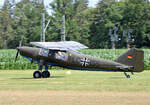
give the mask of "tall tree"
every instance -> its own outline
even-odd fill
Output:
[[[125,2],[123,8],[122,7],[123,11],[123,18],[121,22],[121,26],[122,25],[124,29],[133,29],[133,33],[131,34],[134,34],[135,38],[135,42],[134,43],[136,47],[142,47],[145,41],[144,41],[147,36],[146,33],[147,26],[146,25],[148,21],[148,17],[149,17],[147,14],[149,10],[147,7],[148,7],[147,1],[146,3],[145,0],[129,0]]]
[[[148,43],[149,37],[148,39],[149,33],[148,29],[149,23],[149,2],[147,2],[144,0],[126,0],[119,2],[114,2],[114,0],[101,0],[93,13],[94,15],[95,13],[93,22],[91,26],[91,37],[92,41],[91,45],[92,47],[96,46],[98,48],[109,48],[111,44],[110,43],[109,28],[113,29],[115,25],[117,25],[119,29],[118,32],[120,38],[121,36],[121,40],[118,42],[117,46],[118,46],[122,47],[126,45],[126,40],[123,36],[123,30],[133,29],[132,35],[134,35],[135,42],[132,44],[137,47],[141,47],[144,45],[148,45],[147,41]]]
[[[51,6],[53,10],[53,16],[51,17],[52,23],[51,30],[53,30],[53,32],[51,31],[52,32],[51,36],[53,36],[53,40],[60,40],[60,31],[59,31],[55,29],[60,29],[62,25],[62,16],[65,15],[66,19],[66,35],[67,35],[66,39],[69,40],[75,40],[81,42],[85,43],[83,44],[88,44],[89,30],[89,23],[88,23],[86,15],[87,15],[88,5],[87,7],[88,0],[54,0],[51,4]]]
[[[11,26],[11,21],[10,8],[9,1],[5,2],[5,3],[3,7],[0,11],[0,40],[1,44],[0,47],[3,48],[7,48],[7,45],[9,41],[13,39],[13,30]]]
[[[14,36],[15,36],[15,40],[12,41],[11,44],[13,43],[16,46],[18,46],[19,40],[21,40],[22,37],[24,37],[25,43],[29,43],[31,41],[40,41],[41,27],[41,21],[42,13],[45,12],[43,4],[40,4],[39,2],[27,0],[24,0],[20,2],[16,5],[15,13],[15,17],[12,19],[14,23],[13,22],[13,26],[12,24],[15,33]],[[12,47],[14,46],[9,45]]]
[[[114,0],[103,0],[99,2],[97,7],[93,13],[94,15],[93,21],[91,25],[91,37],[90,35],[91,41],[91,47],[96,48],[109,48],[110,46],[110,37],[108,33],[109,32],[109,28],[110,28],[114,27],[115,23],[115,21],[117,18],[121,18],[120,17],[116,12],[116,15],[117,17],[114,16],[115,14],[113,14],[112,9],[113,8],[111,8],[114,3],[115,3]],[[116,10],[113,11],[117,12]],[[113,19],[115,20],[112,20]]]

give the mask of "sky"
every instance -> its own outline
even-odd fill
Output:
[[[89,7],[96,7],[96,3],[97,4],[99,0],[89,0]],[[49,6],[49,3],[53,1],[54,0],[44,0],[45,7]],[[0,8],[1,8],[5,0],[0,0]],[[51,15],[52,15],[52,11],[47,9],[48,14]],[[21,0],[14,0],[19,2]]]
[[[95,7],[95,6],[99,0],[89,0],[89,6],[91,7]],[[45,0],[45,4],[50,4],[48,3],[54,0]]]
[[[95,6],[99,0],[89,0],[89,6],[91,7],[95,7]],[[49,3],[50,2],[54,0],[45,0],[45,4],[48,5]],[[0,0],[0,8],[2,6],[5,0]],[[15,1],[19,1],[21,0],[17,0]]]
[[[89,0],[89,7],[95,7],[99,0]],[[46,6],[48,6],[50,2],[54,1],[52,0],[44,0],[45,7]],[[53,11],[49,10],[47,11],[50,16],[52,13],[52,12]]]

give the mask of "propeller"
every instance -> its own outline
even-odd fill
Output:
[[[22,38],[19,44],[19,46],[18,48],[17,46],[17,51],[15,59],[15,63],[16,62],[19,54],[19,47],[23,47],[22,46],[23,38]]]
[[[22,47],[23,38],[22,38],[19,44],[19,47]]]
[[[16,63],[19,53],[19,49],[16,54],[15,61]]]

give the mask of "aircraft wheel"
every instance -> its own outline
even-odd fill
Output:
[[[45,78],[49,78],[50,76],[50,72],[48,71],[43,71],[42,73],[42,77]]]
[[[130,75],[127,75],[127,78],[130,78]]]
[[[40,71],[36,71],[33,73],[33,77],[36,78],[41,78],[42,75]]]

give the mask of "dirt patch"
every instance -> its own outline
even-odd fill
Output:
[[[150,93],[142,92],[88,92],[70,91],[0,91],[0,105],[150,105]]]

